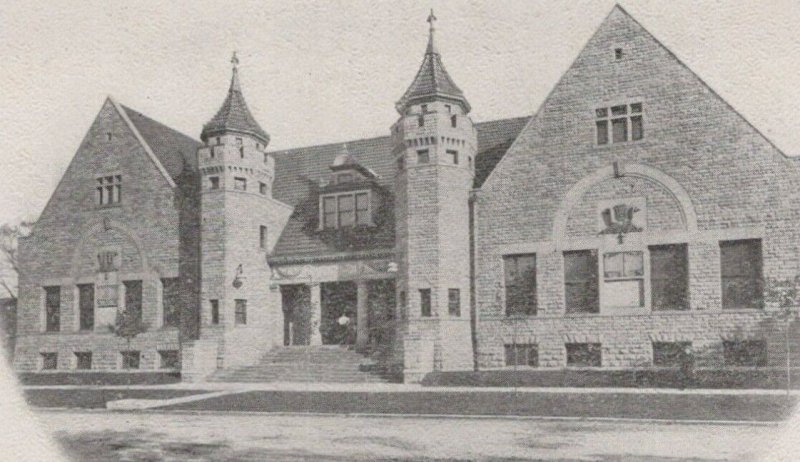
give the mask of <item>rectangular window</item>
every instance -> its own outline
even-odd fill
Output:
[[[424,127],[425,125],[425,120],[423,115],[419,115],[418,118],[418,126],[420,127]]]
[[[595,109],[595,116],[596,140],[597,145],[606,145],[610,141],[614,143],[622,143],[641,140],[644,136],[643,115],[643,107],[642,103],[634,103],[629,105],[621,105]]]
[[[397,167],[398,171],[400,171],[404,170],[405,166],[405,163],[404,158],[401,154],[401,156],[397,158]]]
[[[121,351],[122,363],[122,369],[128,370],[139,369],[140,365],[140,356],[141,356],[139,351]]]
[[[247,182],[246,178],[238,177],[234,177],[234,188],[235,190],[246,191],[247,187]]]
[[[79,330],[92,330],[94,327],[94,313],[95,301],[94,284],[82,284],[78,286],[79,300],[78,304],[79,308]]]
[[[536,315],[537,310],[536,258],[535,254],[524,254],[522,255],[508,255],[503,257],[505,280],[505,300],[506,316],[523,315]]]
[[[178,350],[159,350],[160,368],[163,369],[181,369],[180,355]]]
[[[603,269],[604,296],[603,305],[609,307],[644,307],[644,275],[643,252],[634,251],[632,252],[616,252],[604,254],[603,259],[604,271]]]
[[[566,343],[567,366],[580,367],[600,367],[602,363],[601,343]]]
[[[599,313],[599,295],[597,269],[598,265],[597,258],[597,252],[592,250],[564,251],[565,292],[566,313]]]
[[[268,244],[267,239],[268,235],[267,234],[267,227],[263,225],[262,224],[259,228],[259,245],[261,249],[266,249]]]
[[[461,310],[460,289],[452,289],[452,288],[448,290],[448,313],[450,316],[459,317],[461,316]]]
[[[356,224],[361,225],[369,225],[371,220],[370,213],[369,201],[369,197],[368,193],[359,193],[355,195],[356,209]]]
[[[760,239],[751,239],[749,240],[727,241],[720,242],[720,259],[722,287],[722,305],[723,309],[748,308],[761,308],[763,304],[762,255],[762,245]]]
[[[350,173],[342,173],[338,175],[337,180],[337,184],[344,184],[351,183],[353,180],[353,175]]]
[[[46,332],[58,332],[60,329],[60,286],[44,287],[45,293],[45,313],[46,317],[45,328]]]
[[[429,151],[426,149],[422,150],[418,150],[417,153],[417,164],[424,164],[429,163]]]
[[[121,175],[109,175],[97,178],[96,197],[98,205],[111,205],[120,203],[121,199]]]
[[[338,217],[338,223],[340,227],[353,226],[355,223],[354,196],[350,195],[341,195],[337,197]]]
[[[53,370],[57,369],[58,357],[57,353],[53,352],[47,352],[45,353],[40,353],[42,364],[41,370]]]
[[[446,153],[450,159],[451,163],[458,166],[459,160],[458,152],[455,150],[447,150]]]
[[[262,195],[266,195],[267,193],[267,187],[266,183],[262,182],[259,182],[259,193]]]
[[[723,341],[724,366],[758,367],[767,365],[767,351],[766,342],[762,340],[747,340],[743,341]]]
[[[142,280],[134,280],[132,281],[125,281],[123,282],[125,289],[125,308],[132,317],[140,322],[142,321]]]
[[[209,176],[209,186],[211,190],[218,190],[220,187],[220,181],[219,177],[215,176],[211,176],[210,178]]]
[[[673,244],[669,245],[649,246],[650,261],[651,303],[653,310],[689,310],[688,281],[688,249],[686,244]]]
[[[456,128],[457,126],[457,115],[452,115],[450,121],[451,119],[451,126],[452,128]]]
[[[76,369],[81,370],[92,370],[92,352],[75,352]]]
[[[219,300],[215,299],[210,299],[211,316],[211,325],[218,325],[220,321],[219,310]]]
[[[504,344],[505,362],[505,366],[519,366],[538,367],[538,345],[534,344]]]
[[[678,367],[685,363],[689,358],[691,346],[691,342],[652,342],[653,356],[653,365],[660,367]]]
[[[420,289],[419,292],[420,296],[421,316],[424,317],[429,317],[432,315],[431,298],[431,289]]]
[[[180,289],[179,278],[165,278],[161,280],[163,289],[162,294],[163,316],[163,327],[178,327],[180,320]]]
[[[247,301],[243,299],[235,299],[235,324],[239,325],[243,325],[247,324]]]
[[[330,228],[337,228],[337,214],[336,197],[323,197],[323,220],[324,224],[323,228],[327,229]]]

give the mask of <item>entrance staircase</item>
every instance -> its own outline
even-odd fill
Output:
[[[267,353],[256,365],[219,371],[208,380],[218,382],[283,382],[362,383],[384,383],[390,381],[384,368],[375,360],[355,351],[352,347],[336,345],[332,346],[324,345],[322,346],[295,346],[275,348]]]

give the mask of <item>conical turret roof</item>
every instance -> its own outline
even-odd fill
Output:
[[[214,117],[204,125],[200,138],[204,141],[210,137],[227,132],[237,132],[252,135],[262,140],[266,145],[271,137],[261,127],[250,112],[242,94],[238,73],[238,60],[235,54],[232,59],[233,67],[231,82],[227,97]]]
[[[441,57],[435,42],[435,28],[434,23],[436,19],[432,10],[428,20],[430,24],[428,45],[422,64],[414,80],[400,100],[396,104],[397,111],[402,114],[408,105],[416,102],[432,100],[438,98],[447,99],[461,104],[465,112],[469,112],[471,108],[462,91],[454,82],[447,72],[442,62]]]

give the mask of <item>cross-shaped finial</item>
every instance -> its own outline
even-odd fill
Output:
[[[430,12],[430,14],[427,19],[427,22],[429,22],[431,30],[432,29],[434,29],[434,23],[437,19],[434,13],[433,9],[431,9]]]
[[[231,62],[235,68],[239,63],[239,60],[236,54],[236,51],[233,51]]]

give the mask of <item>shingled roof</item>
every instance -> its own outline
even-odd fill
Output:
[[[202,144],[198,141],[146,116],[139,112],[123,105],[122,108],[167,172],[175,180],[181,173],[185,166],[192,170],[197,170],[197,150]]]
[[[204,125],[200,138],[204,141],[211,137],[224,132],[235,132],[247,134],[254,136],[262,140],[267,145],[270,138],[266,131],[261,128],[249,110],[241,91],[238,74],[238,69],[234,65],[231,82],[228,94],[222,105],[216,114],[209,122]]]
[[[331,173],[330,167],[337,156],[342,153],[345,145],[349,154],[361,165],[375,172],[377,185],[382,191],[385,203],[383,220],[370,233],[367,239],[362,239],[358,246],[349,248],[346,253],[381,250],[390,251],[395,246],[394,234],[393,189],[396,164],[393,160],[390,136],[374,138],[271,152],[276,161],[276,172],[273,188],[273,197],[294,207],[294,211],[280,237],[271,257],[272,263],[297,259],[317,259],[341,255],[343,251],[338,242],[329,240],[319,232],[316,225],[318,218],[318,196],[321,183],[327,181]],[[475,187],[479,187],[500,160],[529,119],[529,116],[484,122],[475,124],[478,140],[478,152],[476,158]]]

